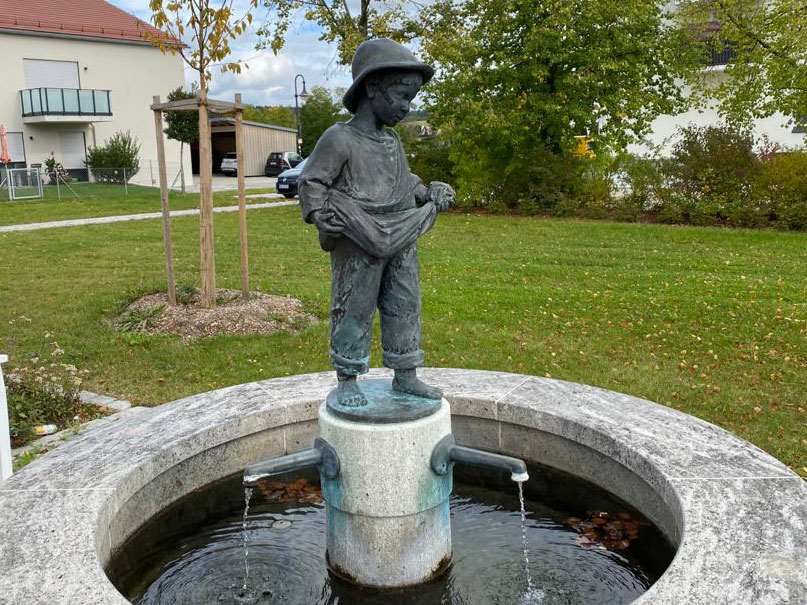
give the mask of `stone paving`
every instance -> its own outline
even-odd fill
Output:
[[[0,226],[0,233],[22,231],[30,231],[44,229],[102,224],[140,220],[161,218],[162,212],[144,213],[67,220]],[[257,209],[296,205],[298,201],[283,201],[248,204],[247,209]],[[200,214],[198,209],[188,209],[186,210],[178,210],[169,212],[171,217],[191,216]],[[238,206],[215,207],[213,213],[230,213],[238,211]],[[283,198],[281,194],[256,194],[265,199],[272,195],[272,199]]]

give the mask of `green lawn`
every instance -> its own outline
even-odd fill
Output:
[[[740,434],[807,476],[807,234],[481,216],[442,215],[433,231],[422,238],[420,247],[424,305],[423,336],[429,365],[501,370],[561,378],[635,394],[688,412]],[[130,298],[163,285],[162,235],[159,220],[0,235],[1,348],[14,359],[45,348],[47,340],[57,340],[66,352],[64,360],[91,371],[87,388],[144,404],[157,404],[194,393],[265,377],[328,370],[326,323],[292,334],[249,337],[222,337],[187,345],[172,337],[136,337],[115,333],[106,322]],[[253,209],[249,214],[251,267],[254,289],[299,297],[323,319],[328,312],[329,260],[319,249],[314,230],[301,222],[298,208]],[[239,288],[237,215],[216,216],[218,286]],[[178,283],[195,283],[198,259],[198,218],[190,217],[173,220]]]
[[[0,226],[18,224],[152,212],[161,211],[160,193],[158,188],[129,185],[127,193],[122,184],[105,184],[85,183],[70,185],[79,197],[74,196],[65,186],[61,188],[62,199],[58,200],[56,188],[51,186],[45,187],[45,197],[41,199],[7,201],[0,199]],[[171,210],[189,209],[198,207],[199,193],[182,194],[171,190],[169,200]],[[238,205],[237,191],[214,192],[214,206]],[[247,194],[274,192],[274,188],[248,189]],[[246,201],[250,203],[272,201],[278,200],[257,199]]]

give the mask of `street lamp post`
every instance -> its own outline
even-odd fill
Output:
[[[306,86],[304,76],[301,74],[296,74],[294,81],[294,88],[295,92],[294,96],[295,100],[295,108],[297,127],[297,153],[301,155],[301,143],[302,145],[301,128],[300,111],[298,103],[298,96],[302,104],[306,102],[310,95],[306,90]],[[302,79],[302,90],[298,95],[297,86],[298,79]]]

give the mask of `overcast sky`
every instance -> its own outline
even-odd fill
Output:
[[[297,73],[303,74],[309,91],[313,86],[320,85],[332,89],[336,87],[348,87],[351,81],[349,69],[338,65],[336,59],[336,46],[319,41],[319,30],[316,25],[299,18],[289,27],[284,48],[275,56],[272,51],[255,51],[257,39],[254,26],[235,43],[231,59],[244,61],[250,69],[243,69],[241,74],[223,73],[215,69],[210,89],[211,96],[224,100],[231,100],[235,92],[242,92],[244,102],[259,105],[294,105],[294,78]],[[148,0],[106,0],[112,4],[150,23],[151,12],[148,8]],[[255,14],[256,22],[265,16],[265,9],[260,8]],[[186,69],[186,82],[191,82],[193,72]]]

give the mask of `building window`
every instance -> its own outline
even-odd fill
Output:
[[[74,89],[81,88],[80,84],[78,63],[73,61],[57,61],[33,59],[23,59],[26,89],[49,88],[57,89],[61,88]]]
[[[8,149],[11,160],[11,167],[25,167],[26,162],[23,132],[8,132],[7,135]]]

